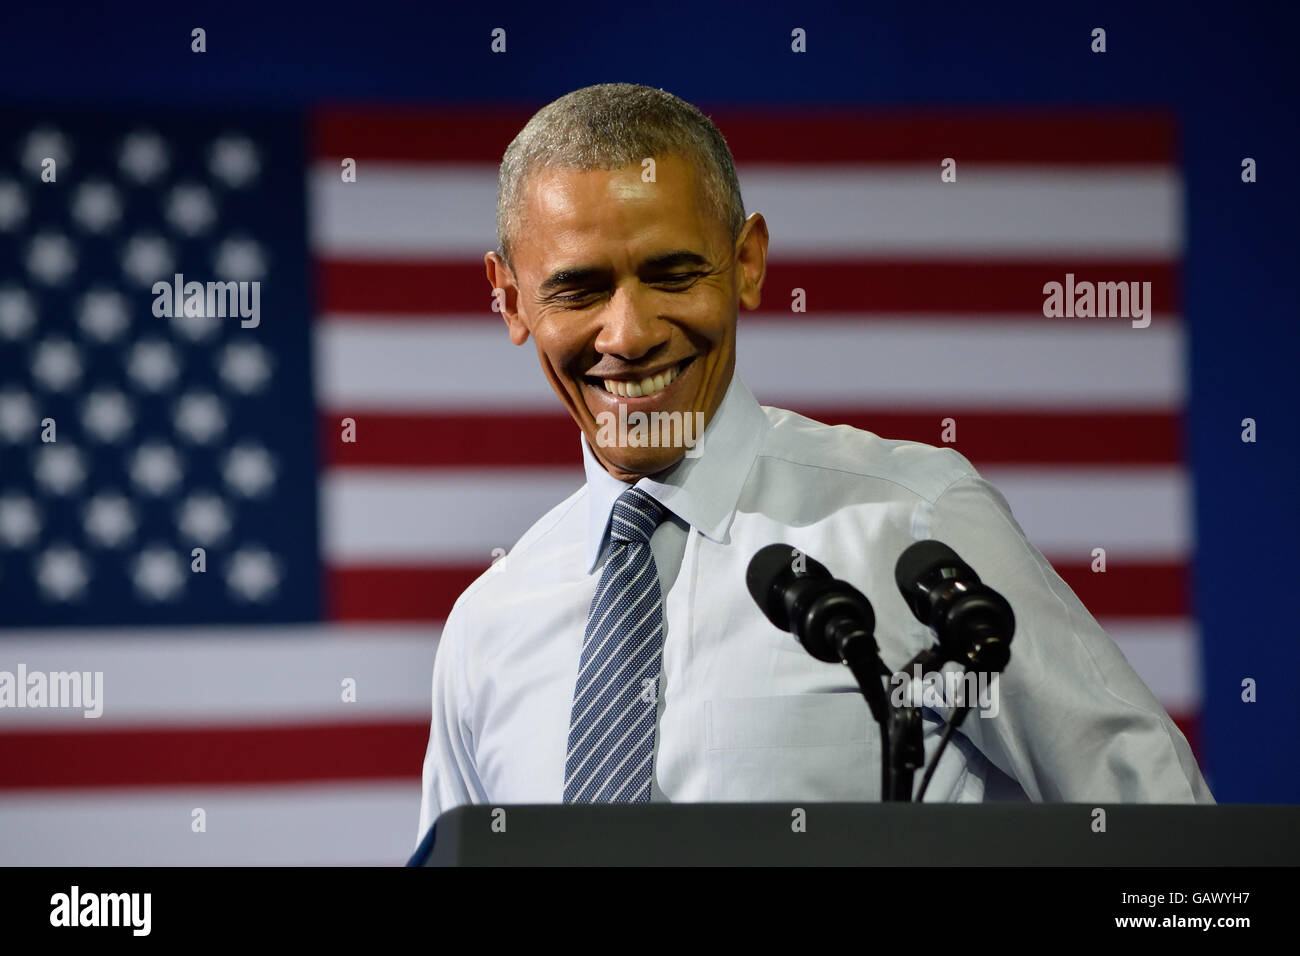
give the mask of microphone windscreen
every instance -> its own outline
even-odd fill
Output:
[[[924,540],[915,543],[906,548],[897,561],[895,571],[896,585],[906,597],[913,593],[916,583],[927,575],[938,566],[963,566],[961,559],[950,547],[936,540]]]
[[[746,575],[747,587],[751,596],[767,618],[779,629],[788,631],[790,627],[784,596],[784,586],[796,578],[807,577],[830,578],[829,572],[819,563],[792,546],[778,543],[766,546],[758,551],[750,561]]]
[[[747,587],[754,601],[771,622],[780,629],[785,630],[787,622],[780,620],[784,612],[775,585],[778,579],[790,571],[795,549],[788,545],[779,543],[766,546],[758,551],[750,561],[746,575]]]

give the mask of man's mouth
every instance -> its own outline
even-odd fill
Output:
[[[605,391],[619,397],[630,398],[640,398],[652,396],[668,387],[694,359],[685,360],[655,374],[634,380],[588,377],[588,381],[599,384]]]

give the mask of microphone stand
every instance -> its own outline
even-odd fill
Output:
[[[888,696],[881,678],[890,676],[890,671],[879,658],[876,643],[870,632],[845,619],[833,621],[828,628],[828,637],[838,650],[842,661],[854,676],[873,716],[880,728],[882,744],[881,763],[881,788],[882,800],[898,800],[891,757],[893,751],[891,730],[893,723]],[[907,795],[900,799],[911,800],[909,775]],[[917,740],[920,740],[919,710],[917,716]]]
[[[918,687],[909,686],[904,705],[891,708],[888,726],[888,762],[886,800],[913,802],[913,774],[925,764],[923,733],[922,705],[917,698]],[[938,647],[934,646],[918,653],[904,668],[905,675],[912,673],[916,665],[920,665],[924,674],[943,662],[944,658]]]

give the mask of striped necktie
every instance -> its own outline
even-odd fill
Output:
[[[667,513],[663,506],[637,488],[623,492],[614,505],[610,526],[611,547],[589,613],[571,713],[564,793],[564,803],[649,802],[653,751],[664,624],[661,590],[649,540]]]

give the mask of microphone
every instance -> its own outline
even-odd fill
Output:
[[[789,545],[773,544],[760,549],[751,560],[746,575],[748,590],[756,603],[771,623],[779,629],[792,633],[812,656],[827,663],[848,662],[848,650],[858,655],[868,654],[878,660],[878,647],[873,636],[875,617],[871,604],[863,594],[847,582],[835,579],[823,565]]]
[[[969,669],[995,672],[1004,670],[1010,658],[1010,645],[1015,629],[1014,613],[1005,598],[982,582],[976,572],[949,547],[935,540],[924,540],[910,545],[899,558],[895,570],[896,583],[906,603],[916,618],[936,633],[943,656]]]

